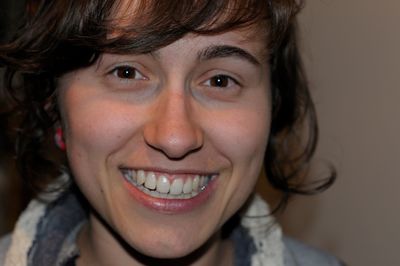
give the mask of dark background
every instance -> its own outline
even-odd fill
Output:
[[[2,92],[3,82],[2,77],[3,69],[0,68],[0,235],[4,234],[12,229],[16,219],[21,210],[25,205],[23,194],[24,194],[20,179],[16,174],[13,150],[13,140],[15,133],[15,129],[10,129],[13,122],[8,115],[4,113],[4,111],[8,105]],[[0,45],[11,39],[17,27],[24,10],[24,1],[20,0],[0,0]]]

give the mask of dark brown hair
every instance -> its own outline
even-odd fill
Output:
[[[283,192],[282,203],[285,203],[292,193],[311,194],[327,188],[335,179],[334,170],[327,179],[306,185],[301,182],[308,168],[317,143],[317,128],[315,111],[303,70],[296,39],[296,16],[302,5],[301,1],[287,0],[173,0],[166,1],[146,0],[131,1],[140,6],[134,8],[141,11],[125,17],[120,13],[116,16],[118,10],[133,10],[128,8],[120,8],[127,1],[109,0],[37,0],[28,2],[26,19],[13,40],[7,44],[0,46],[0,66],[6,67],[4,87],[20,112],[21,121],[17,141],[17,154],[19,169],[22,177],[35,187],[52,179],[60,172],[67,163],[54,162],[52,155],[54,125],[59,122],[59,116],[56,96],[57,78],[70,71],[92,65],[101,53],[144,53],[156,50],[182,38],[186,33],[213,34],[256,24],[264,27],[268,34],[265,48],[269,51],[272,103],[272,117],[271,132],[265,158],[265,169],[267,177],[272,186]]]

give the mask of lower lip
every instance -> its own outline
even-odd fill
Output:
[[[168,199],[156,198],[146,194],[130,183],[123,178],[125,187],[126,187],[130,194],[134,198],[143,205],[148,208],[162,213],[169,214],[176,214],[188,212],[194,210],[200,206],[206,203],[210,197],[215,187],[215,179],[210,181],[205,189],[195,196],[189,199]]]

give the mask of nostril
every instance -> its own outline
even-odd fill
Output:
[[[184,152],[183,152],[176,150],[166,149],[155,146],[150,143],[146,142],[149,147],[163,154],[170,160],[171,160],[175,161],[184,159],[186,157],[191,154],[199,151],[202,147],[203,146],[200,146],[196,148],[187,150]]]
[[[166,88],[154,104],[154,108],[150,114],[149,119],[144,126],[144,137],[147,144],[152,148],[162,153],[170,159],[181,159],[194,152],[198,151],[203,145],[203,133],[196,117],[198,117],[193,108],[190,96],[172,89]]]
[[[157,122],[147,125],[144,132],[144,138],[147,145],[153,149],[162,153],[171,160],[179,160],[201,149],[203,145],[203,135],[201,130],[196,126],[186,121],[184,125],[181,120],[178,125],[176,120],[172,122],[165,121],[161,123]]]

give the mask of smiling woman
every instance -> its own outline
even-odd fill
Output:
[[[308,188],[296,180],[304,176],[316,143],[315,114],[302,71],[295,39],[295,16],[299,9],[297,1],[105,1],[44,1],[28,1],[27,19],[13,41],[0,47],[0,64],[6,68],[5,88],[22,116],[17,148],[20,173],[39,193],[19,219],[13,234],[1,242],[8,247],[4,265],[291,265],[340,265],[334,258],[281,236],[280,226],[275,223],[267,204],[253,192],[263,164],[271,185],[282,192],[281,207],[292,193],[308,194],[323,190],[333,182],[333,176]],[[54,145],[59,147],[60,160],[54,160]],[[309,134],[306,139],[300,136],[307,124]],[[55,132],[57,137],[55,143],[48,141]]]

